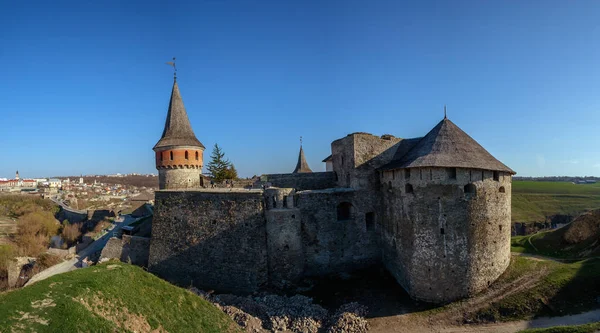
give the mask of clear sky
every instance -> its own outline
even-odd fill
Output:
[[[172,1],[1,1],[0,6],[0,177],[12,177],[17,168],[23,177],[117,173],[156,173],[152,148],[162,134],[172,83],[172,69],[164,63],[176,55],[180,90],[196,135],[206,147],[205,161],[217,142],[236,166],[241,176],[292,171],[295,167],[301,134],[309,165],[316,171],[325,169],[321,160],[330,154],[330,142],[355,131],[410,137],[423,136],[443,118],[443,105],[448,104],[448,117],[499,159],[523,176],[552,175],[600,175],[600,1],[307,1],[207,0],[182,2]]]

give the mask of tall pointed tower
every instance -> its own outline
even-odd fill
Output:
[[[18,170],[16,171],[15,180],[17,180],[17,182],[20,178]]]
[[[205,148],[203,144],[197,139],[191,127],[179,90],[175,76],[164,130],[160,139],[154,147],[155,155],[156,167],[159,172],[159,189],[174,189],[197,188],[201,186],[201,171],[203,164],[203,152]]]
[[[309,166],[305,158],[304,152],[302,146],[301,144],[297,165],[293,173],[312,173],[312,171]]]

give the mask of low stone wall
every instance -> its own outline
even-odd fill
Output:
[[[305,173],[273,174],[268,174],[261,177],[262,182],[271,183],[271,186],[283,188],[293,188],[297,190],[322,189],[332,188],[336,186],[336,176],[334,172],[316,172],[312,173]]]
[[[68,249],[49,248],[46,253],[57,256],[61,258],[66,258],[68,257],[76,254],[76,246],[74,246]]]
[[[100,259],[116,259],[136,265],[144,267],[147,267],[148,263],[149,250],[150,246],[150,239],[145,237],[139,237],[135,236],[123,235],[121,239],[113,237],[108,241],[101,254]]]

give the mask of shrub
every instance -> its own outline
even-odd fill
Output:
[[[72,244],[76,242],[76,240],[78,240],[81,235],[81,224],[77,223],[73,224],[67,224],[63,226],[62,235],[62,237],[67,243]]]
[[[7,244],[3,245],[0,245],[0,271],[5,270],[7,269],[8,265],[8,261],[14,257],[16,253],[16,251],[15,247],[11,244]]]
[[[45,253],[44,253],[39,256],[38,261],[42,268],[47,268],[55,265],[63,261],[57,256],[51,254]]]

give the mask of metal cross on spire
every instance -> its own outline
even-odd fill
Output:
[[[175,60],[177,59],[174,57],[173,56],[173,61],[167,62],[165,63],[173,67],[174,69],[174,78],[176,81],[176,72],[177,72]]]

